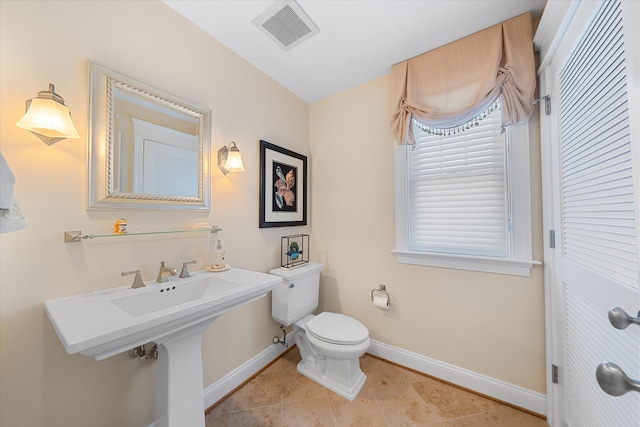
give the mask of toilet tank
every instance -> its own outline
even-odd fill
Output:
[[[269,273],[283,277],[283,281],[274,288],[272,292],[272,315],[273,319],[285,325],[290,325],[307,315],[313,313],[318,306],[319,286],[320,273],[324,265],[316,263],[310,262],[302,266],[291,269],[280,268],[271,270]]]

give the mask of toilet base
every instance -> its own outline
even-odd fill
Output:
[[[351,386],[344,385],[335,380],[324,375],[322,366],[306,363],[304,359],[297,364],[297,371],[301,374],[351,401],[355,399],[363,387],[368,377],[361,371],[356,376],[353,380]]]

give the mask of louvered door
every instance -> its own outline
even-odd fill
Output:
[[[553,207],[557,244],[554,254],[554,285],[561,300],[562,320],[556,324],[561,349],[558,364],[562,367],[559,380],[562,414],[560,424],[572,427],[640,427],[640,393],[631,392],[619,397],[610,396],[601,390],[596,380],[595,371],[600,362],[611,361],[621,366],[630,378],[640,379],[640,326],[618,331],[611,326],[607,314],[611,307],[620,306],[633,315],[640,310],[638,238],[639,147],[637,95],[638,85],[635,54],[630,49],[635,41],[630,41],[632,16],[638,9],[634,2],[611,1],[582,2],[577,9],[552,61],[547,74],[554,99],[552,125]]]

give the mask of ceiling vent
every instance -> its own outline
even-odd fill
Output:
[[[278,0],[257,18],[252,22],[287,52],[291,49],[320,31],[298,4],[292,0]]]

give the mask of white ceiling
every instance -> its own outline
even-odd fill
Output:
[[[448,43],[530,10],[539,17],[547,0],[297,0],[298,4],[319,28],[320,32],[286,52],[251,22],[273,4],[274,0],[162,0],[168,5],[275,80],[306,101],[311,103],[388,74],[392,65]]]

